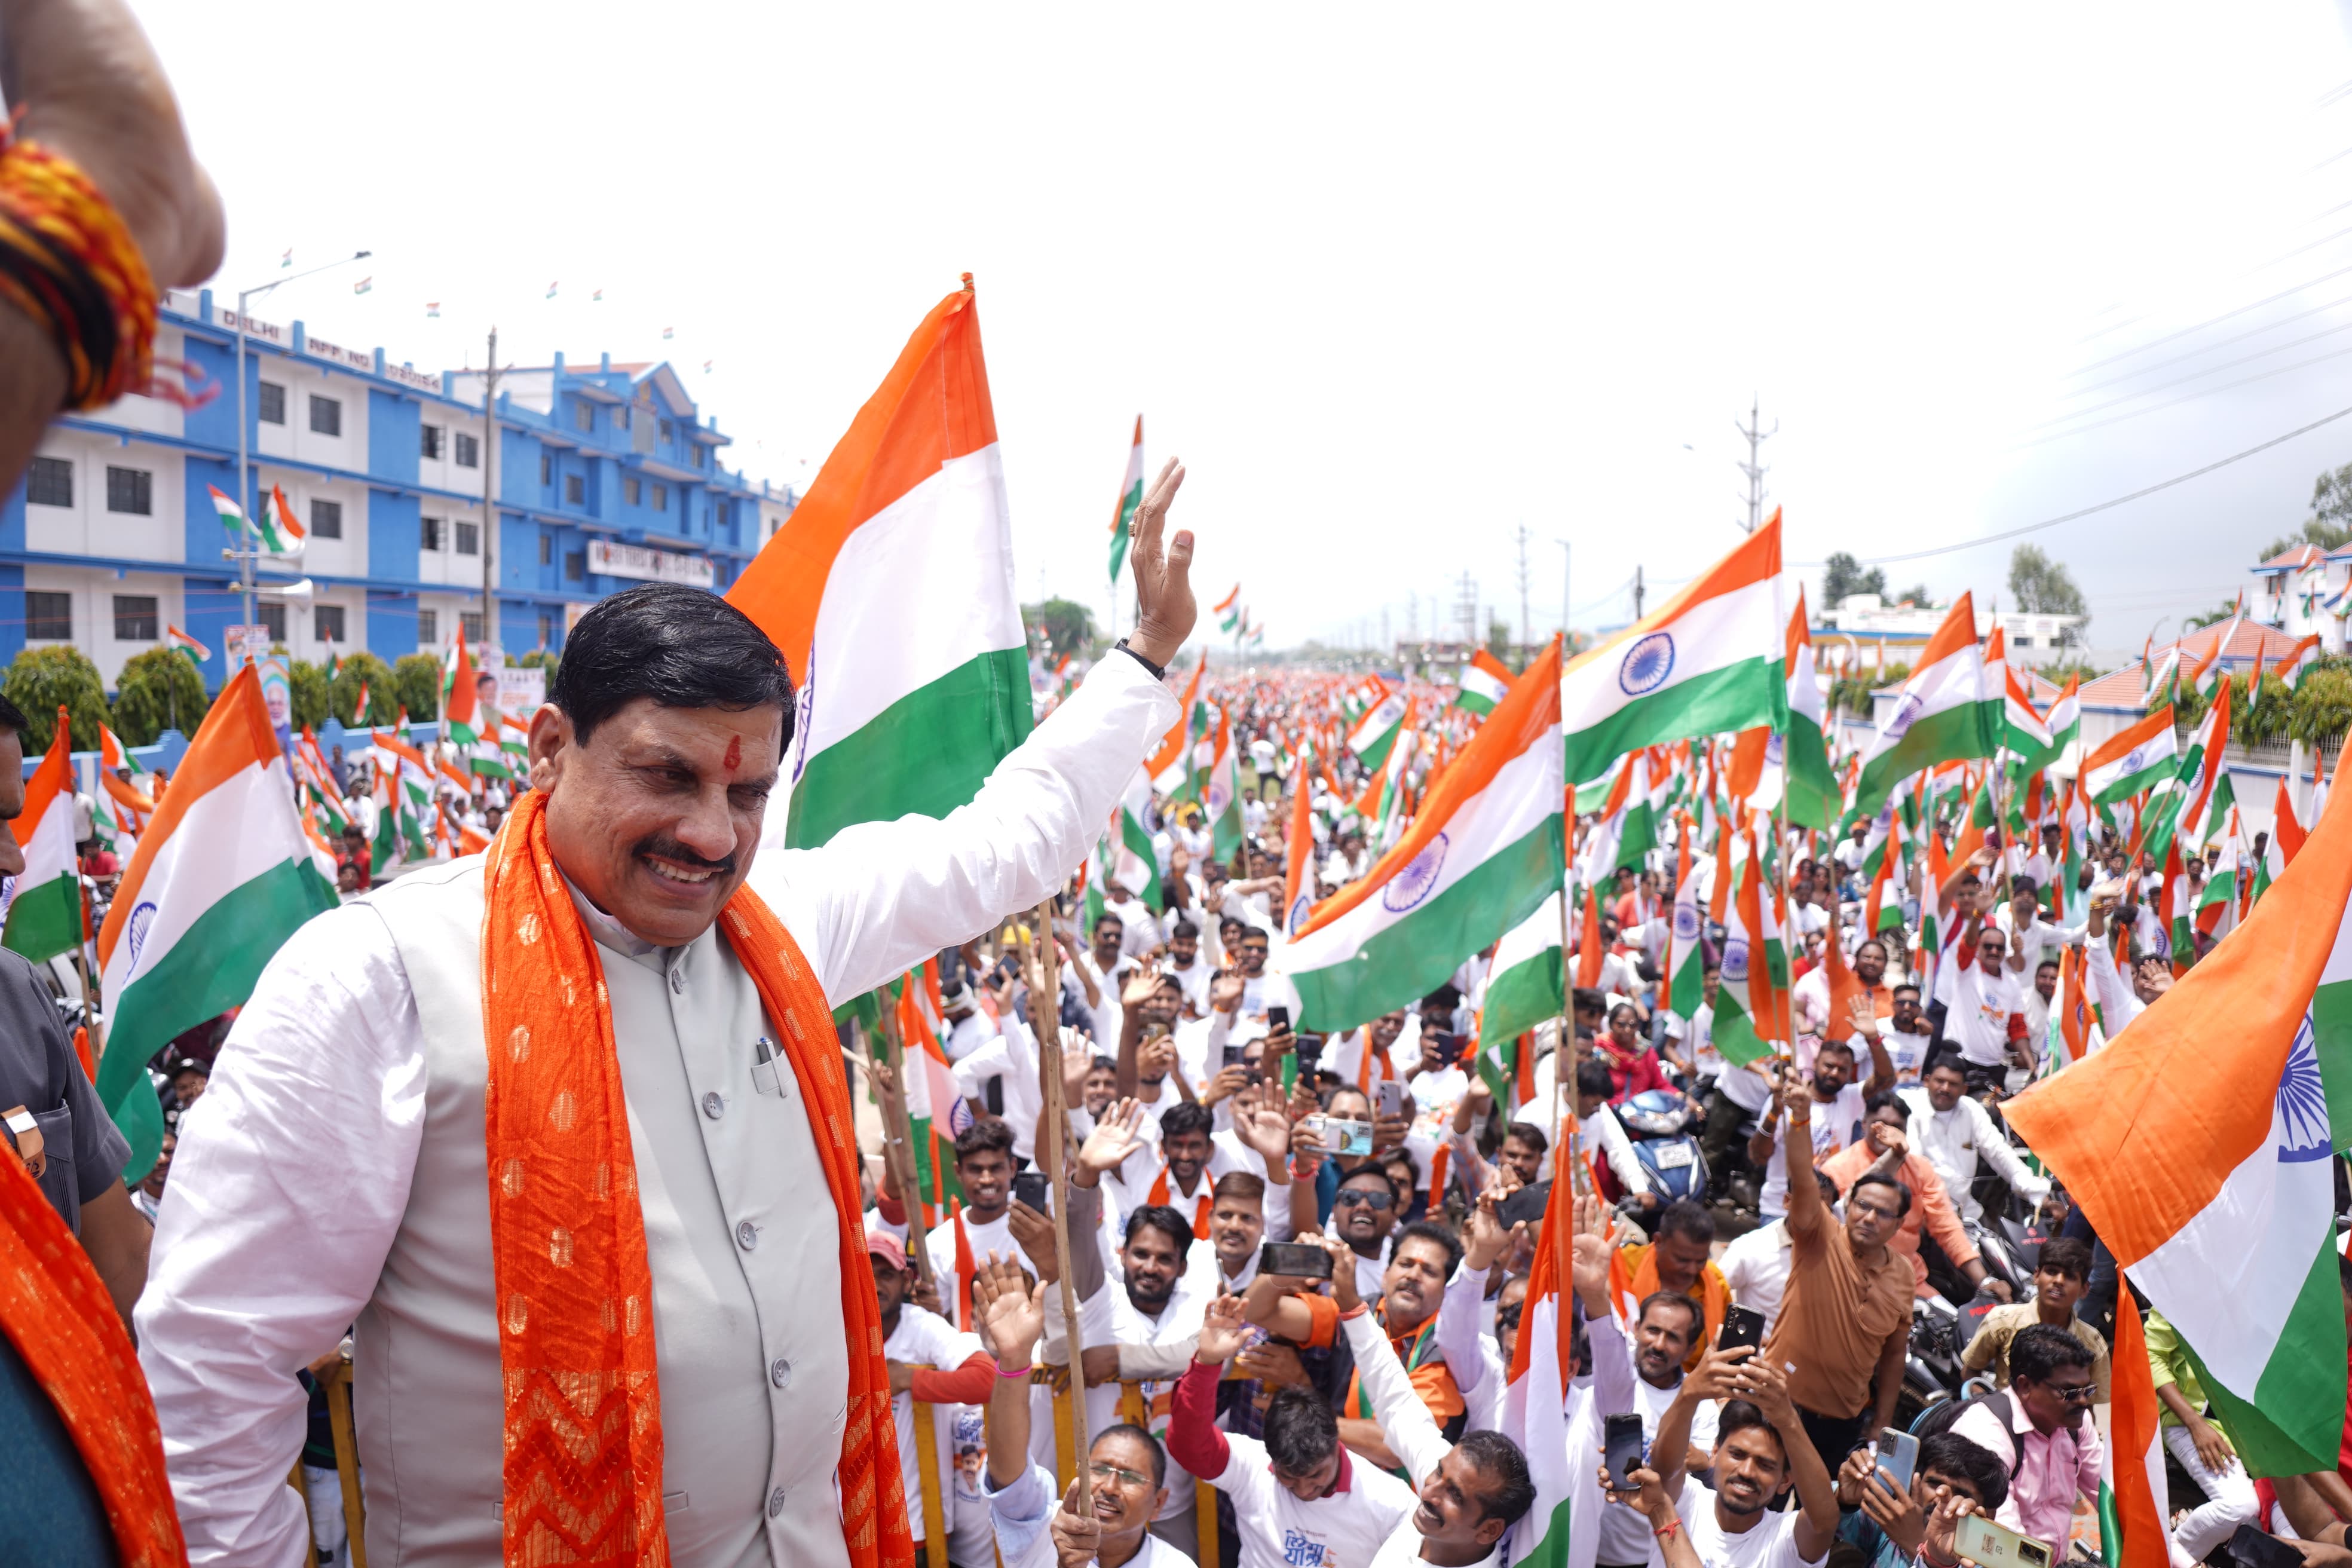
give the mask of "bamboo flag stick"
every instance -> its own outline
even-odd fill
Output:
[[[1061,985],[1053,927],[1054,900],[1050,895],[1037,909],[1033,934],[1034,966],[1030,984],[1030,1023],[1039,1043],[1041,1079],[1045,1100],[1043,1156],[1051,1183],[1054,1200],[1053,1237],[1066,1331],[1074,1468],[1082,1470],[1089,1448],[1077,1302],[1071,1266],[1066,1149],[1068,1128],[1058,1017]]]

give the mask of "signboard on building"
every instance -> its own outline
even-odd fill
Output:
[[[319,338],[306,335],[302,351],[309,355],[364,372],[373,373],[375,362],[373,355],[345,348]]]
[[[708,558],[599,540],[588,544],[588,570],[593,573],[639,580],[675,583],[709,590],[715,585],[715,572]]]
[[[273,640],[267,625],[232,625],[226,629],[226,647],[229,667],[234,669],[242,665],[248,658],[257,660],[268,655]]]
[[[518,721],[525,721],[545,701],[546,670],[538,667],[507,667],[499,669],[496,704],[502,715]]]

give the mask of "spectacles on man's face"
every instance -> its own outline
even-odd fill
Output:
[[[1386,1211],[1393,1205],[1393,1194],[1387,1192],[1364,1189],[1342,1190],[1335,1195],[1334,1207],[1366,1206],[1377,1212]]]
[[[2068,1385],[2050,1384],[2051,1393],[2056,1397],[2065,1402],[2087,1404],[2093,1401],[2096,1393],[2095,1383],[2085,1383],[2078,1384]]]
[[[1099,1461],[1092,1461],[1089,1466],[1089,1473],[1096,1479],[1110,1479],[1129,1489],[1148,1489],[1151,1485],[1150,1479],[1143,1474]]]

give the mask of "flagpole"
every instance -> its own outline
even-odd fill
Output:
[[[1034,964],[1029,968],[1030,1023],[1038,1042],[1045,1105],[1042,1150],[1053,1192],[1052,1230],[1066,1328],[1069,1401],[1076,1465],[1090,1452],[1077,1301],[1071,1265],[1066,1148],[1068,1129],[1058,1018],[1061,984],[1053,928],[1055,897],[1050,893],[1037,908],[1032,942]]]
[[[893,1004],[887,999],[887,991],[877,991],[878,1022],[892,1080],[881,1095],[886,1155],[900,1191],[908,1231],[908,1257],[914,1261],[919,1278],[927,1285],[933,1282],[912,1140],[911,1121],[908,1111],[903,1043]],[[958,1303],[941,1301],[950,1323],[959,1322]]]

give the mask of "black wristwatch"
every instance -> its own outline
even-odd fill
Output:
[[[1165,667],[1153,663],[1131,647],[1126,637],[1122,637],[1115,645],[1116,649],[1124,651],[1133,658],[1147,670],[1150,673],[1155,681],[1165,679]]]

